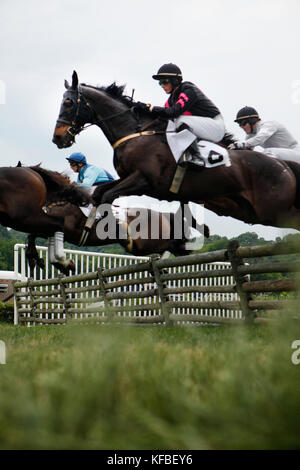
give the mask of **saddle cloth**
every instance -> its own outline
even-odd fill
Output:
[[[205,167],[209,168],[213,168],[220,165],[231,166],[231,163],[227,149],[226,149],[215,143],[204,140],[198,140],[198,146],[199,152],[205,163]],[[182,161],[183,154],[195,139],[195,135],[187,129],[177,132],[176,131],[174,122],[170,120],[167,129],[167,140],[174,157],[177,162]]]

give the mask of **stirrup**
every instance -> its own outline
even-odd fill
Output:
[[[202,157],[197,155],[190,155],[190,157],[187,161],[186,159],[177,164],[181,166],[182,167],[187,167],[191,165],[194,165],[200,168],[201,168],[205,167],[205,163]]]

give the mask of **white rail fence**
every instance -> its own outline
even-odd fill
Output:
[[[143,320],[148,316],[153,316],[151,305],[158,305],[161,301],[158,291],[157,279],[153,278],[153,273],[147,270],[141,271],[135,270],[134,265],[150,262],[150,257],[139,257],[65,249],[66,256],[72,259],[76,267],[75,275],[70,277],[71,283],[66,282],[68,278],[63,278],[64,292],[71,297],[73,305],[72,312],[72,319],[84,320],[92,318],[100,320],[104,318],[103,309],[105,305],[103,297],[103,291],[99,287],[99,272],[115,273],[105,278],[105,282],[112,286],[111,291],[113,308],[118,310],[117,315],[123,316],[121,310],[125,308],[127,316]],[[164,267],[163,274],[168,279],[164,280],[164,288],[169,289],[168,300],[175,302],[170,312],[175,315],[182,315],[186,312],[201,316],[205,316],[209,319],[242,319],[242,311],[235,308],[222,308],[222,304],[239,301],[239,297],[230,286],[234,286],[234,278],[230,273],[230,263],[225,261],[204,263],[200,261],[178,265]],[[15,324],[37,324],[64,323],[70,310],[58,309],[56,304],[49,301],[58,293],[58,272],[48,261],[48,249],[44,247],[37,247],[39,255],[45,262],[45,269],[35,268],[31,276],[25,257],[25,245],[18,243],[15,247],[15,271],[27,285],[19,288],[15,298]],[[33,321],[30,305],[36,305],[38,301],[30,296],[29,289],[36,295],[39,289],[48,302],[44,304],[44,311],[35,308],[35,321]],[[175,306],[181,302],[187,304],[197,302],[200,307],[190,308]],[[87,310],[86,305],[94,306],[94,311]],[[131,272],[126,272],[127,266],[132,266]],[[88,279],[81,278],[88,274]],[[225,274],[216,275],[218,271]],[[208,272],[212,270],[212,277]],[[152,293],[148,297],[147,292]]]

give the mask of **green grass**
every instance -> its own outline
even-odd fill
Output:
[[[279,327],[254,326],[250,327],[133,327],[119,326],[15,327],[11,325],[0,325],[0,338],[7,343],[7,365],[0,365],[0,449],[295,449],[300,447],[300,366],[291,364],[292,341],[300,338],[299,324],[282,320]]]

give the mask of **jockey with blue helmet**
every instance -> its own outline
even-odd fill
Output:
[[[109,182],[114,180],[113,176],[108,172],[104,169],[98,167],[94,165],[88,164],[85,156],[81,152],[72,153],[66,160],[68,160],[71,168],[74,172],[78,173],[77,182],[78,185],[89,187],[91,186]]]
[[[220,111],[212,101],[194,84],[188,81],[183,81],[182,73],[179,67],[172,63],[168,63],[161,66],[156,74],[151,77],[158,81],[163,90],[170,95],[164,107],[154,106],[147,104],[138,102],[136,107],[140,109],[148,112],[155,116],[173,120],[177,130],[187,129],[195,135],[195,139],[188,149],[191,155],[191,159],[180,164],[182,165],[191,163],[203,166],[204,163],[198,150],[197,139],[202,139],[217,143],[223,139],[225,132],[225,127],[223,118]]]

